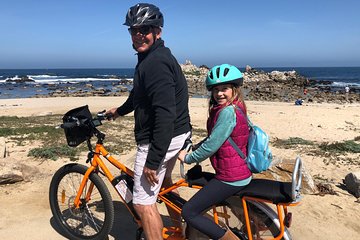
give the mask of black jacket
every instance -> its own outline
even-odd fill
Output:
[[[133,87],[128,98],[124,104],[117,109],[118,114],[122,116],[131,112],[134,110],[135,126],[135,139],[138,144],[145,143],[151,143],[145,166],[151,169],[156,170],[159,166],[167,151],[172,138],[191,130],[190,120],[188,108],[188,93],[187,82],[177,61],[171,53],[170,49],[164,46],[164,41],[159,38],[150,48],[147,52],[138,54],[138,63],[135,69]]]

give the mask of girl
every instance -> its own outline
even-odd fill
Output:
[[[203,216],[203,212],[213,205],[219,203],[239,191],[251,181],[251,173],[247,166],[246,161],[240,157],[238,153],[232,146],[228,140],[229,136],[246,156],[249,131],[246,114],[246,108],[241,89],[243,82],[243,74],[234,66],[225,64],[213,67],[208,73],[206,80],[206,87],[211,93],[209,104],[209,117],[207,123],[208,136],[195,151],[189,154],[185,151],[181,151],[178,158],[188,164],[201,162],[209,157],[212,165],[215,170],[215,177],[203,188],[194,195],[184,206],[182,212],[182,216],[187,223],[210,237],[212,239],[240,239],[229,229],[223,229],[211,220]]]

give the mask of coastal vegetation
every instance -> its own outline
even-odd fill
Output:
[[[84,143],[75,148],[67,146],[65,135],[63,129],[57,127],[62,123],[62,115],[16,117],[4,116],[0,117],[0,137],[5,137],[18,146],[33,145],[28,154],[30,156],[37,158],[55,160],[59,158],[68,158],[72,161],[78,160],[81,153],[87,152],[87,147]],[[346,161],[356,165],[360,165],[360,161],[348,155],[360,153],[360,136],[353,139],[339,142],[316,142],[296,137],[291,137],[287,139],[273,139],[271,145],[276,148],[291,149],[301,152],[304,154],[321,156],[327,164],[336,164],[342,161]],[[106,146],[109,151],[115,154],[125,153],[135,148],[135,142],[133,134],[133,118],[130,116],[125,116],[119,121],[109,122],[99,127],[102,132],[106,133]],[[206,137],[207,133],[205,129],[193,126],[193,138],[194,144]]]
[[[300,154],[304,154],[308,155],[319,156],[323,159],[323,162],[327,165],[331,164],[336,165],[340,164],[345,165],[355,165],[360,166],[360,160],[357,154],[360,153],[360,136],[354,138],[354,140],[348,140],[336,142],[317,142],[311,141],[296,137],[291,137],[287,139],[277,139],[272,142],[272,146],[279,148],[288,149],[292,149],[296,151]]]

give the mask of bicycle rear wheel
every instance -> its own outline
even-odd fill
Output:
[[[268,206],[259,202],[251,201],[247,201],[248,208],[250,219],[252,235],[254,240],[257,240],[273,238],[279,235],[280,231],[280,227],[278,218],[276,213]],[[239,238],[244,240],[248,239],[247,232],[244,215],[242,203],[239,197],[233,196],[225,201],[224,205],[218,207],[219,211],[219,215],[220,225],[225,225],[229,227]],[[285,228],[284,236],[280,239],[287,240],[292,240],[291,236],[287,229]]]
[[[74,200],[77,194],[80,184],[88,167],[78,164],[69,164],[60,168],[54,175],[50,184],[49,197],[51,210],[55,220],[58,225],[68,238],[77,240],[86,239],[90,239],[95,240],[106,239],[111,230],[114,218],[114,209],[111,196],[106,186],[100,177],[95,173],[91,173],[81,196],[80,202],[80,207],[75,208],[74,204]],[[90,193],[90,197],[85,197]]]

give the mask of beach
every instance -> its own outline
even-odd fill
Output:
[[[294,103],[276,102],[248,101],[247,105],[249,115],[253,123],[259,126],[271,136],[271,147],[275,158],[288,160],[295,159],[297,155],[302,158],[305,171],[317,182],[322,181],[329,184],[333,190],[333,194],[303,194],[301,205],[288,208],[293,214],[292,225],[289,230],[294,239],[325,239],[329,240],[346,239],[360,239],[360,201],[346,190],[343,186],[343,180],[348,173],[360,171],[360,153],[345,153],[336,157],[318,154],[303,146],[290,148],[285,148],[273,145],[278,139],[300,138],[317,144],[339,142],[350,140],[360,136],[360,104],[306,103],[296,107]],[[24,164],[34,171],[34,176],[30,180],[0,187],[0,239],[32,239],[36,240],[57,239],[64,239],[56,230],[49,205],[48,198],[48,190],[52,175],[57,169],[70,161],[66,159],[40,161],[27,156],[28,151],[36,145],[41,143],[36,141],[31,144],[17,145],[10,141],[5,139],[9,156],[1,161],[18,162]],[[63,98],[40,98],[0,99],[0,116],[16,116],[20,117],[35,116],[61,115],[73,108],[88,105],[93,113],[121,105],[127,97],[65,97]],[[189,105],[192,124],[197,129],[205,129],[207,116],[207,100],[203,98],[190,98]],[[110,239],[134,239],[135,233],[135,225],[130,217],[124,217],[117,215]],[[134,150],[125,153],[119,157],[131,165],[133,160]],[[206,168],[211,169],[207,160],[201,164]],[[118,195],[113,195],[113,199],[117,204],[120,200]],[[85,164],[85,160],[79,160],[80,164]]]

